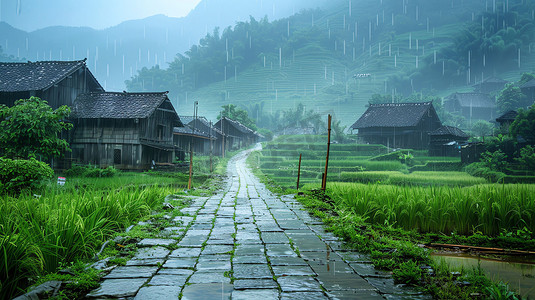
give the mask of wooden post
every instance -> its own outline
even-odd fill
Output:
[[[214,172],[213,171],[213,163],[212,159],[213,151],[213,146],[212,129],[212,123],[210,120],[210,132],[209,136],[210,140],[210,173]]]
[[[189,190],[191,189],[192,185],[192,175],[193,157],[193,148],[191,143],[190,146],[190,157],[189,172],[188,189]]]
[[[302,158],[302,154],[300,154],[299,161],[298,171],[297,184],[297,190],[299,190],[300,176],[301,164]]]
[[[328,166],[330,149],[331,131],[331,126],[332,116],[330,115],[328,115],[328,134],[327,153],[326,158],[325,171],[323,175],[322,186],[321,190],[322,189],[324,191],[326,190],[326,186],[328,170]]]

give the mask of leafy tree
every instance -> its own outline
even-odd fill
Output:
[[[475,136],[479,137],[483,137],[492,135],[493,131],[493,126],[490,122],[482,120],[478,121],[472,125],[472,131]]]
[[[500,112],[504,113],[511,110],[515,110],[522,107],[529,105],[527,98],[522,92],[521,89],[513,84],[508,84],[500,93],[497,100],[497,105]]]
[[[237,106],[233,104],[228,104],[230,105],[226,105],[222,106],[223,110],[218,116],[217,118],[220,119],[221,117],[225,117],[239,122],[249,128],[253,130],[257,130],[257,127],[254,120],[250,118],[249,117],[247,111],[237,107]]]
[[[526,146],[520,150],[520,157],[514,159],[521,164],[522,168],[533,171],[534,169],[535,171],[535,147],[531,146],[532,145],[528,145]]]
[[[36,97],[32,97],[29,99],[16,100],[14,107],[0,106],[0,148],[5,156],[12,158],[22,158],[24,159],[37,156],[44,159],[54,157],[61,157],[65,151],[70,151],[68,143],[59,137],[62,130],[71,130],[72,124],[65,122],[65,118],[70,114],[70,109],[66,105],[54,110],[44,101]]]
[[[487,151],[481,155],[481,159],[480,159],[485,165],[487,167],[493,171],[497,171],[500,172],[504,171],[508,164],[507,161],[507,155],[500,150],[496,150],[498,151],[491,152]]]
[[[534,145],[535,143],[535,105],[532,105],[529,110],[520,109],[518,115],[515,120],[511,125],[510,130],[511,135],[516,138],[520,136],[528,142],[529,144]]]

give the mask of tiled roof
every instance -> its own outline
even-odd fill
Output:
[[[403,103],[381,104],[371,104],[368,109],[350,128],[355,129],[375,127],[408,127],[417,126],[424,115],[426,113],[433,107],[431,102],[425,102],[421,103]]]
[[[195,118],[194,116],[180,116],[180,118],[184,125],[191,125],[189,126],[193,128],[193,127],[196,122],[194,122]],[[199,116],[198,115],[197,120],[197,121],[201,123],[208,128],[210,128],[210,123],[205,117]],[[222,134],[222,132],[213,124],[212,125],[212,131],[213,129],[212,135],[216,135],[213,133]]]
[[[75,118],[94,119],[98,118],[111,119],[141,119],[149,117],[164,101],[168,101],[167,92],[163,93],[149,93],[102,92],[98,93],[90,93],[79,95],[74,103],[71,116]],[[177,114],[176,118],[180,124],[180,121]]]
[[[0,63],[0,92],[15,92],[41,90],[47,89],[56,84],[79,69],[85,66],[85,60],[79,61],[47,61],[20,63]],[[89,76],[93,75],[88,70]]]
[[[459,137],[464,137],[468,139],[469,135],[465,133],[465,132],[458,128],[450,126],[443,126],[430,133],[429,134],[429,135],[436,136],[447,135],[451,135]]]
[[[510,110],[502,115],[496,119],[497,122],[512,121],[514,121],[518,115],[518,112],[514,111],[515,110]]]
[[[484,108],[495,108],[496,106],[495,102],[488,94],[478,93],[456,93],[448,97],[451,99],[448,101],[457,101],[461,107],[470,107],[477,108],[475,107]]]
[[[187,126],[181,127],[175,127],[173,130],[174,134],[182,135],[197,136],[203,137],[206,138],[210,138],[210,135],[207,133],[203,132],[199,130],[195,130],[195,131],[190,127],[186,125]],[[212,139],[214,139],[214,136],[212,136]]]
[[[531,88],[535,87],[535,79],[533,79],[529,81],[522,85],[520,88]]]

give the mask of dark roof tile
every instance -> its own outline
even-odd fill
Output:
[[[465,132],[458,128],[450,126],[443,126],[428,134],[434,136],[450,135],[467,138],[469,137],[469,135],[465,133]]]
[[[408,127],[417,126],[424,114],[432,108],[432,102],[424,102],[422,103],[403,103],[381,104],[371,104],[368,109],[350,128],[355,129],[375,127]]]
[[[461,107],[470,107],[477,108],[475,107],[484,108],[495,108],[496,104],[494,100],[487,94],[479,93],[455,93],[449,97],[450,101],[457,101]]]
[[[164,101],[168,100],[167,93],[137,93],[101,92],[99,93],[90,93],[79,95],[73,104],[72,117],[76,118],[89,119],[103,118],[114,119],[141,119],[149,117]],[[178,123],[180,121],[177,114]]]
[[[0,63],[0,92],[13,92],[45,90],[56,84],[79,69],[85,66],[85,60],[79,61],[45,61],[21,63]]]

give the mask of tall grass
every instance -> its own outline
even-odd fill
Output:
[[[347,183],[331,183],[328,187],[329,193],[335,201],[338,208],[351,211],[357,215],[365,217],[372,224],[391,225],[405,229],[423,232],[470,234],[478,231],[491,236],[499,235],[503,229],[511,232],[525,227],[532,230],[535,228],[535,185],[478,185],[470,187],[450,187],[442,186],[424,187],[381,185],[370,185]]]
[[[23,194],[16,198],[7,196],[0,197],[0,252],[2,256],[0,260],[0,277],[1,281],[0,298],[4,299],[9,298],[20,292],[20,288],[26,285],[26,279],[42,272],[54,272],[63,263],[69,262],[75,259],[91,257],[106,238],[115,231],[123,229],[139,218],[148,214],[162,202],[165,196],[173,192],[168,189],[153,187],[143,189],[130,187],[117,190],[86,190],[65,192],[54,190],[38,198],[31,194]]]

